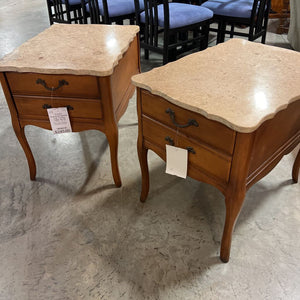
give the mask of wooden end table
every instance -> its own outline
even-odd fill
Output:
[[[271,171],[285,154],[289,154],[300,142],[300,53],[289,50],[268,46],[239,39],[234,39],[201,52],[190,55],[167,65],[133,77],[134,84],[138,87],[137,96],[137,107],[139,124],[138,151],[142,175],[141,201],[146,201],[149,189],[149,176],[147,160],[148,148],[166,160],[166,143],[188,150],[188,176],[200,181],[214,185],[225,195],[226,215],[221,247],[220,257],[223,262],[229,261],[232,234],[236,221],[242,207],[246,192],[251,186]],[[294,163],[292,174],[293,181],[297,183],[300,163],[300,151]]]
[[[118,122],[124,113],[135,88],[131,82],[131,76],[140,72],[140,67],[138,33],[139,28],[135,26],[103,25],[65,25],[59,24],[51,27],[27,42],[5,57],[0,62],[0,79],[9,108],[15,133],[25,153],[29,167],[31,181],[36,178],[36,168],[35,161],[23,130],[26,125],[33,125],[47,129],[51,128],[46,108],[57,107],[68,107],[72,130],[76,132],[84,130],[95,129],[105,133],[110,147],[111,164],[114,181],[117,187],[121,186],[121,180],[118,167]]]

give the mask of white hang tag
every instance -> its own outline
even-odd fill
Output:
[[[68,132],[72,132],[68,111],[66,107],[61,107],[57,108],[51,108],[47,109],[48,114],[51,125],[52,130],[54,134],[64,133]]]
[[[173,175],[175,175],[182,178],[186,178],[187,174],[188,156],[188,151],[185,149],[180,148],[168,145],[166,145],[166,173]]]

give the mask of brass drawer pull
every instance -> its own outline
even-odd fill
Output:
[[[196,154],[195,150],[191,147],[187,147],[186,150],[191,153],[194,154]]]
[[[196,120],[192,119],[189,119],[187,124],[183,124],[183,125],[177,123],[175,119],[175,112],[170,108],[168,108],[165,112],[170,115],[171,120],[173,124],[177,127],[181,128],[185,128],[190,126],[192,125],[198,127],[199,125]]]
[[[165,140],[170,143],[171,146],[174,146],[174,141],[171,137],[167,136],[166,138],[165,136]]]
[[[52,106],[48,104],[45,104],[41,107],[44,109],[52,108]]]
[[[65,80],[59,80],[59,82],[57,83],[59,83],[57,87],[55,89],[54,87],[50,88],[45,81],[40,78],[39,77],[36,81],[36,84],[41,84],[46,89],[50,91],[55,91],[59,89],[61,87],[65,85],[69,85],[69,83]]]
[[[41,107],[44,109],[52,108],[52,106],[48,104],[45,104]],[[70,105],[68,105],[66,106],[67,110],[74,110],[74,108]]]
[[[174,141],[171,137],[167,136],[166,135],[165,140],[172,146],[174,146]],[[195,150],[191,147],[187,147],[186,150],[191,153],[194,154],[196,154]]]

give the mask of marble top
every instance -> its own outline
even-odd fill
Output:
[[[71,24],[55,24],[38,35],[28,41],[0,60],[0,71],[33,72],[37,73],[58,74],[90,75],[99,76],[107,76],[112,74],[114,68],[127,50],[139,30],[139,26],[121,25],[93,25]]]
[[[189,110],[197,112],[210,119],[218,121],[239,132],[253,132],[266,120],[272,118],[277,112],[286,108],[288,104],[300,99],[300,53],[290,50],[269,46],[240,39],[232,39],[226,42],[197,53],[189,55],[177,61],[141,74],[133,76],[132,80],[134,84],[164,98],[173,103]]]

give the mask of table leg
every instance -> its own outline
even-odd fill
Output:
[[[35,180],[36,174],[36,166],[34,158],[31,150],[27,140],[25,134],[24,128],[15,126],[13,126],[14,130],[15,133],[18,140],[21,145],[26,156],[29,168],[30,174],[30,178],[31,180]]]
[[[148,163],[147,159],[148,149],[144,147],[142,139],[143,138],[139,136],[138,141],[138,145],[137,143],[138,149],[138,154],[140,165],[142,176],[142,189],[140,198],[141,202],[145,202],[146,199],[148,195],[149,189],[149,174]]]
[[[298,182],[298,178],[300,165],[300,150],[299,150],[294,163],[293,165],[292,174],[292,178],[294,183],[297,183]]]
[[[109,145],[110,149],[111,163],[112,173],[113,177],[116,187],[121,187],[122,184],[119,171],[118,164],[118,129],[117,127],[115,128],[110,128],[109,132],[106,135]]]
[[[225,199],[226,209],[226,217],[225,222],[222,239],[221,248],[220,259],[225,263],[229,261],[232,236],[232,235],[236,221],[241,210],[244,200],[246,192],[246,189],[242,189],[241,191],[229,192]]]
[[[8,106],[10,111],[12,123],[13,128],[17,138],[22,147],[24,152],[27,159],[28,164],[30,173],[30,178],[31,180],[35,180],[36,174],[36,166],[35,161],[25,135],[24,127],[21,127],[20,122],[19,124],[18,116],[11,92],[9,88],[6,76],[4,75],[5,74],[0,72],[0,79],[4,94],[6,98]]]

